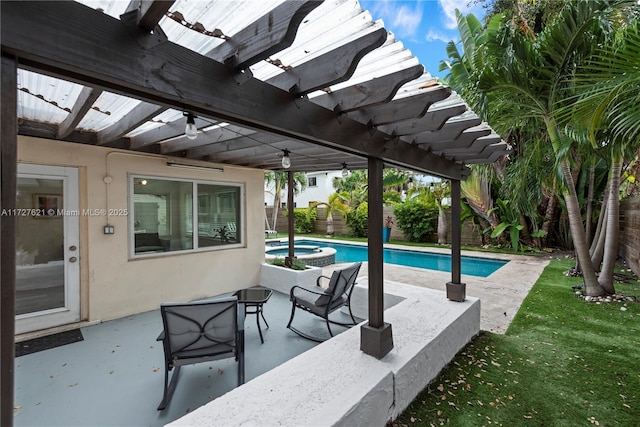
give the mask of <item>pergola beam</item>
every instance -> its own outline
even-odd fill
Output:
[[[450,140],[446,140],[436,143],[421,144],[425,148],[427,148],[434,152],[447,151],[453,149],[463,149],[471,147],[476,139],[490,135],[492,131],[489,127],[483,129],[473,130],[467,130],[461,133],[457,138]],[[416,143],[420,144],[417,139]]]
[[[102,93],[101,90],[89,87],[83,87],[71,110],[65,120],[59,124],[56,134],[56,139],[64,139],[70,135],[75,130],[77,126]]]
[[[451,143],[448,147],[444,147],[438,150],[432,150],[437,154],[441,154],[449,156],[475,155],[481,152],[486,148],[501,141],[501,136],[495,135],[479,135],[474,138],[471,136],[469,137],[470,141],[468,142],[463,140],[458,142],[458,141]]]
[[[210,50],[205,55],[225,64],[231,68],[238,69],[244,69],[290,46],[293,42],[299,27],[304,17],[321,4],[323,1],[311,0],[301,2],[284,2],[237,33],[233,35],[223,43]],[[256,37],[258,33],[260,37]]]
[[[446,178],[460,178],[466,169],[463,165],[436,156],[406,142],[394,141],[390,135],[370,129],[367,125],[344,117],[338,120],[335,113],[304,99],[297,99],[287,92],[253,78],[240,85],[226,66],[183,47],[167,42],[142,46],[120,21],[75,2],[5,2],[2,7],[2,51],[15,55],[30,66],[69,80],[106,88],[114,92],[139,98],[148,102],[192,111],[199,114],[263,130],[364,156],[379,158],[396,167],[403,167]],[[74,25],[69,25],[68,16],[74,16]]]
[[[424,132],[413,135],[414,141],[418,144],[438,143],[442,141],[454,140],[461,135],[464,130],[482,124],[481,118],[477,117],[461,120],[452,120],[448,121],[437,131]]]
[[[281,136],[268,133],[254,133],[252,134],[218,142],[213,142],[187,150],[187,157],[204,157],[209,156],[210,160],[215,160],[215,155],[233,150],[256,147],[261,147],[268,150],[269,145],[279,143],[283,141],[291,141]],[[275,150],[272,149],[271,151],[275,154]]]
[[[184,135],[186,122],[185,118],[181,117],[181,118],[139,134],[130,138],[130,144],[131,148],[136,150],[151,145],[156,144],[161,141]],[[211,123],[196,117],[195,120],[195,124],[198,129],[211,125]]]
[[[358,63],[363,56],[384,44],[387,34],[385,28],[378,28],[330,51],[294,67],[267,80],[267,82],[286,91],[299,96],[307,94],[313,91],[346,81],[353,75]]]
[[[400,87],[406,83],[419,77],[424,73],[424,67],[420,64],[415,66],[401,70],[391,74],[379,77],[334,91],[329,93],[312,98],[312,102],[330,109],[340,112],[347,112],[371,107],[386,103],[392,100]]]
[[[437,86],[415,94],[410,96],[400,98],[373,108],[357,111],[348,114],[351,118],[365,122],[369,120],[375,126],[385,125],[399,121],[423,117],[427,112],[428,108],[434,103],[446,99],[451,93],[451,88],[444,86]]]
[[[106,145],[123,136],[153,118],[167,109],[167,107],[163,107],[143,102],[142,102],[118,121],[106,128],[97,132],[97,145]]]
[[[465,112],[467,108],[465,104],[461,104],[450,107],[434,110],[427,110],[427,112],[423,117],[395,123],[380,127],[380,130],[400,136],[418,134],[422,132],[436,131],[442,128],[447,120],[451,118],[459,115]]]
[[[152,32],[157,26],[160,20],[164,17],[166,12],[170,9],[174,2],[174,0],[132,0],[129,4],[125,12],[125,16],[127,14],[135,13],[134,24],[147,33]]]
[[[231,141],[240,137],[240,136],[256,134],[255,130],[240,127],[233,125],[228,125],[221,127],[199,132],[197,138],[192,140],[183,135],[173,140],[160,144],[160,149],[161,153],[166,154],[174,153],[186,150],[196,150],[200,148],[218,146],[223,142]],[[198,122],[196,118],[196,126],[198,126]]]

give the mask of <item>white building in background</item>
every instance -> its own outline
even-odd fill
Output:
[[[305,190],[294,196],[294,203],[295,207],[308,207],[310,202],[316,201],[321,202],[326,202],[330,194],[335,192],[333,185],[333,179],[337,177],[342,178],[341,171],[326,171],[322,172],[308,172],[307,175],[308,184]],[[273,206],[274,200],[274,185],[272,182],[268,187],[265,180],[265,206]],[[287,197],[287,187],[282,190],[281,199],[283,205],[286,205]]]

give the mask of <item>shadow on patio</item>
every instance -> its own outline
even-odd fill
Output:
[[[159,309],[136,315],[80,329],[85,340],[16,358],[16,389],[14,419],[16,426],[74,425],[83,426],[154,426],[166,424],[226,393],[236,387],[236,362],[231,359],[186,366],[182,371],[172,401],[164,412],[155,410],[162,397],[164,372],[162,344],[155,339],[163,328]],[[314,342],[302,338],[286,328],[291,306],[287,295],[275,291],[263,309],[270,328],[262,327],[265,342],[261,345],[254,315],[248,315],[245,324],[245,357],[247,382],[315,346]],[[293,323],[320,336],[328,335],[323,319],[304,313],[297,313]],[[334,327],[334,333],[342,332],[346,328]]]

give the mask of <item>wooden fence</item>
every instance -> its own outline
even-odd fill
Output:
[[[640,196],[636,196],[622,201],[620,207],[620,236],[619,251],[620,255],[635,274],[640,275]]]
[[[463,245],[481,245],[482,243],[479,232],[469,221],[465,221],[462,226],[462,232],[461,239]],[[336,236],[345,235],[349,235],[351,231],[347,225],[345,220],[340,213],[334,211],[333,216],[334,233]],[[326,234],[326,208],[319,207],[316,221],[314,225],[314,233],[322,234]],[[278,215],[276,230],[281,233],[286,233],[288,224],[288,219],[281,208]],[[390,239],[404,241],[408,240],[397,225],[392,226]],[[390,216],[394,216],[392,207],[383,207],[383,218]],[[449,212],[447,212],[449,223],[449,230],[446,242],[451,243],[451,233]],[[266,212],[270,224],[272,217],[272,208],[267,206]],[[428,241],[432,243],[437,242],[437,235],[435,231]]]

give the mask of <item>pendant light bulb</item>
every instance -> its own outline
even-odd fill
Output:
[[[291,161],[289,155],[290,152],[289,151],[285,149],[284,151],[283,149],[284,154],[281,161],[282,167],[286,169],[290,168],[291,164]]]
[[[346,163],[343,163],[342,165],[343,167],[341,173],[342,173],[342,177],[345,178],[349,175],[349,171]]]
[[[197,136],[197,128],[195,124],[195,116],[191,113],[185,113],[186,117],[187,115],[187,120],[185,130],[185,134],[187,138],[192,140],[196,138]]]

